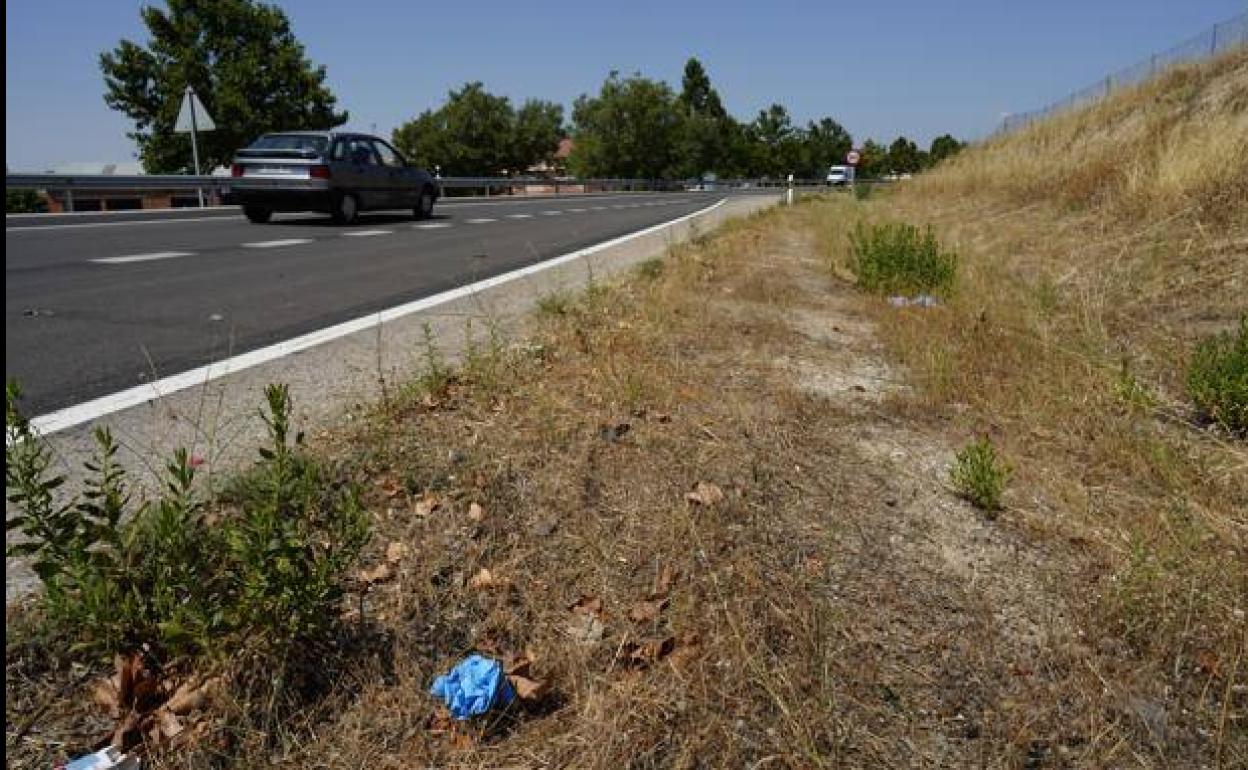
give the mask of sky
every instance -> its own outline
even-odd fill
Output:
[[[973,140],[991,133],[1005,114],[1040,107],[1248,9],[1244,0],[1006,0],[748,1],[649,0],[603,3],[426,0],[280,1],[311,62],[328,67],[328,84],[350,115],[349,128],[385,134],[427,108],[439,106],[449,90],[475,80],[518,103],[533,96],[570,105],[578,95],[596,92],[610,70],[662,79],[678,88],[686,59],[700,58],[730,113],[747,120],[775,101],[786,106],[797,124],[829,115],[847,128],[858,143],[869,137],[886,143],[903,134],[925,146],[940,133]],[[38,172],[66,162],[123,162],[135,158],[128,119],[105,106],[97,56],[125,39],[146,41],[137,3],[130,0],[6,0],[6,166],[14,171]]]

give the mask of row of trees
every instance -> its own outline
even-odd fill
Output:
[[[575,101],[568,127],[561,104],[531,98],[516,108],[506,97],[490,94],[479,81],[450,92],[443,106],[426,110],[394,131],[392,140],[407,156],[448,176],[487,176],[518,172],[553,159],[561,139],[570,136],[575,142],[568,169],[577,176],[658,178],[735,177],[822,177],[830,165],[841,164],[854,143],[848,131],[830,116],[796,126],[784,105],[773,104],[746,123],[729,115],[701,62],[693,58],[686,63],[679,93],[665,82],[611,72],[595,95],[583,95]],[[205,170],[228,164],[235,150],[266,131],[336,127],[348,120],[325,83],[325,68],[312,65],[291,30],[289,20],[279,8],[249,0],[168,0],[165,7],[145,6],[140,12],[152,40],[145,46],[126,40],[100,58],[107,104],[127,114],[136,124],[132,134],[145,168],[152,173],[178,173],[189,169],[189,136],[172,131],[184,88],[193,85],[214,118],[218,129],[200,136],[200,153]],[[902,136],[886,147],[867,139],[861,146],[860,174],[913,173],[958,151],[963,144],[945,134],[924,151]]]

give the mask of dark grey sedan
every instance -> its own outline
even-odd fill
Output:
[[[237,151],[231,170],[232,179],[225,193],[227,199],[241,205],[247,218],[254,223],[266,223],[276,211],[316,211],[328,213],[340,224],[351,224],[362,210],[411,209],[417,218],[428,218],[439,195],[438,183],[429,173],[408,163],[399,152],[381,138],[362,134],[321,131],[265,134],[248,147]]]

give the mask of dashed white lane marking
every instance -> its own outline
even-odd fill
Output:
[[[389,230],[361,230],[341,233],[345,237],[365,237],[391,234],[395,231]]]
[[[584,208],[572,208],[567,210],[570,213],[584,213],[588,210]]]
[[[596,206],[592,207],[593,212],[594,211],[603,211],[608,210],[608,207],[604,206]]]
[[[562,211],[549,210],[543,211],[540,213],[545,216],[549,216],[562,215],[563,213]]]
[[[441,222],[436,222],[432,223],[427,223],[412,226],[416,229],[442,229],[452,227],[451,223]]]
[[[493,218],[473,218],[465,220],[467,224],[483,224],[490,223],[498,221]]]
[[[533,214],[517,213],[508,215],[508,218],[513,219],[523,219],[532,218]]]
[[[150,261],[192,256],[194,252],[170,251],[165,252],[159,252],[93,259],[88,261],[99,264],[120,264]]]
[[[277,240],[245,243],[241,245],[246,248],[274,248],[306,244],[314,241],[311,239],[281,239]]]

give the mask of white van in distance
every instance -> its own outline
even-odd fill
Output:
[[[854,166],[836,165],[838,166],[831,166],[826,178],[826,183],[830,186],[840,186],[852,184],[854,180]]]

